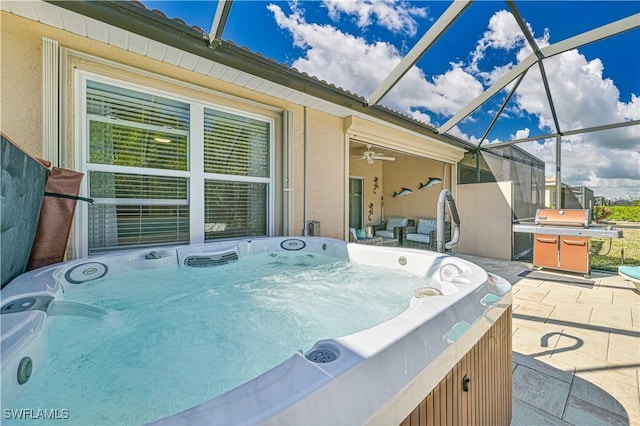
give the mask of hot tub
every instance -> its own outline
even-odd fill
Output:
[[[343,424],[423,422],[428,418],[441,422],[468,419],[473,423],[510,421],[511,352],[510,339],[511,286],[503,279],[487,273],[474,264],[452,256],[411,249],[365,246],[324,238],[269,238],[157,249],[94,257],[43,268],[20,276],[2,290],[2,405],[5,422],[56,419],[61,423],[252,424]],[[184,367],[181,363],[184,356],[191,356]]]

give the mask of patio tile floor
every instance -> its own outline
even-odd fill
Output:
[[[582,275],[543,270],[533,274],[532,264],[462,255],[458,255],[508,280],[513,286],[513,408],[512,425],[640,425],[640,294],[633,285],[616,275],[592,271],[590,279],[584,279]]]

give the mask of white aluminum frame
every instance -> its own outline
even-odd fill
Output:
[[[59,84],[60,76],[60,49],[58,41],[44,37],[42,39],[42,128],[43,158],[50,161],[54,167],[60,167],[60,120],[59,116],[60,108],[60,88]]]

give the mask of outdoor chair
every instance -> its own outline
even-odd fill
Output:
[[[429,219],[419,218],[417,222],[417,226],[407,226],[402,229],[402,233],[401,240],[404,247],[424,249],[435,251],[437,248],[437,221],[434,219]],[[445,222],[445,241],[449,241],[451,238],[451,233],[450,222]]]
[[[386,224],[374,225],[374,235],[377,237],[381,237],[384,239],[391,239],[401,241],[402,230],[406,227],[414,224],[414,221],[411,219],[399,217],[392,217],[387,220]]]

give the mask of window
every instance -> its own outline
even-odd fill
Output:
[[[272,204],[272,122],[267,119],[221,109],[186,99],[177,100],[168,95],[130,88],[83,75],[86,134],[84,169],[86,173],[86,192],[96,203],[86,207],[85,224],[80,233],[84,236],[84,255],[153,245],[182,244],[221,239],[269,235]]]
[[[209,240],[239,236],[245,237],[267,235],[267,219],[263,214],[267,205],[270,171],[270,155],[269,124],[262,121],[205,108],[204,119],[204,154],[205,188],[205,239]]]

